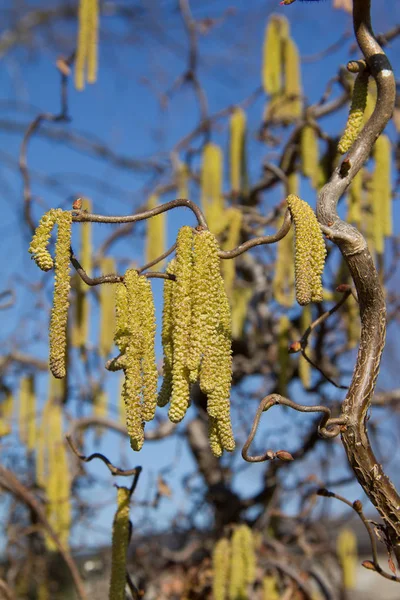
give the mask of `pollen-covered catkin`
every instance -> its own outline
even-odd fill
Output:
[[[140,304],[141,333],[142,337],[142,384],[143,394],[142,417],[144,421],[151,421],[154,417],[157,404],[157,394],[158,374],[156,362],[155,347],[155,336],[156,332],[155,309],[153,295],[150,281],[145,277],[139,277],[138,289]]]
[[[172,301],[175,282],[170,279],[164,280],[164,290],[162,322],[162,332],[161,336],[164,356],[163,361],[163,381],[158,396],[157,402],[158,406],[163,407],[169,402],[172,391],[172,377],[173,355],[173,322]],[[166,274],[171,275],[175,275],[175,258],[167,265]]]
[[[213,455],[218,458],[222,456],[223,452],[223,448],[221,440],[219,435],[218,424],[218,420],[210,416],[209,417],[209,421],[208,434],[210,446]]]
[[[262,80],[265,93],[269,95],[274,95],[282,92],[282,55],[280,29],[280,18],[276,16],[272,16],[268,22],[265,34],[263,49]]]
[[[126,420],[128,433],[131,441],[131,447],[136,451],[140,450],[144,441],[144,433],[141,402],[142,394],[141,360],[142,356],[142,333],[140,311],[139,275],[135,269],[128,269],[124,277],[124,281],[127,291],[129,340],[125,352],[125,381],[123,390],[126,412]]]
[[[279,319],[278,326],[278,361],[279,365],[278,382],[278,393],[285,397],[287,393],[287,383],[289,379],[289,375],[288,371],[290,364],[288,349],[289,345],[289,339],[291,323],[289,319],[286,315],[282,315]]]
[[[246,115],[241,108],[235,108],[231,115],[230,124],[230,146],[229,150],[230,164],[230,181],[232,192],[236,194],[241,191],[244,182],[243,181],[245,173],[245,147],[246,125]]]
[[[392,235],[392,200],[391,177],[391,142],[387,135],[382,134],[376,141],[373,152],[375,161],[375,169],[373,179],[374,192],[377,197],[376,205],[378,214],[374,215],[375,219],[379,219],[381,226],[383,236],[387,237]]]
[[[35,231],[28,251],[32,254],[32,257],[41,270],[48,271],[53,267],[53,259],[47,249],[51,234],[58,217],[62,213],[62,209],[51,209],[43,215]]]
[[[296,296],[297,302],[301,305],[305,305],[313,301],[316,302],[322,301],[323,297],[323,291],[321,278],[324,266],[326,254],[326,249],[321,229],[314,212],[308,204],[296,196],[292,194],[287,197],[288,206],[294,222],[295,232],[295,278]]]
[[[97,74],[98,34],[99,20],[98,13],[99,9],[98,4],[98,0],[79,0],[78,23],[78,32],[77,49],[75,63],[75,86],[77,90],[83,90],[85,85],[86,71],[88,83],[95,83]]]
[[[165,252],[166,220],[166,211],[147,220],[146,250],[145,251],[145,262],[149,263],[155,260]],[[156,208],[159,203],[158,194],[152,194],[147,201],[147,208],[148,210]]]
[[[287,117],[293,119],[301,116],[302,108],[302,101],[301,97],[302,91],[301,79],[300,62],[299,54],[297,46],[289,36],[284,43],[284,84],[285,100],[282,108],[287,115]]]
[[[228,589],[230,560],[230,546],[228,538],[222,538],[216,543],[214,547],[212,560],[213,576],[213,596],[214,600],[226,600],[226,594]]]
[[[351,106],[345,130],[339,142],[338,147],[339,153],[344,154],[348,151],[354,142],[362,128],[364,113],[366,108],[368,92],[368,83],[369,75],[366,71],[362,71],[357,76],[354,85]]]
[[[295,284],[294,255],[293,249],[294,243],[294,235],[292,227],[288,233],[277,245],[277,255],[272,286],[274,298],[278,303],[285,307],[290,308],[293,304],[295,296]]]
[[[342,569],[343,575],[343,584],[345,589],[349,590],[355,588],[355,582],[357,562],[357,540],[353,531],[349,529],[343,529],[339,534],[337,541],[337,552]]]
[[[305,125],[301,134],[301,168],[304,176],[310,178],[312,186],[316,189],[318,187],[320,175],[319,170],[319,154],[318,137],[315,128],[310,125]]]
[[[109,594],[109,600],[125,600],[126,596],[125,592],[126,582],[126,567],[127,553],[129,542],[129,514],[130,490],[124,487],[120,487],[117,491],[117,510],[115,515],[113,524],[112,541],[111,576]]]
[[[268,575],[263,578],[263,600],[279,600],[279,592],[277,586],[277,582],[275,576]]]
[[[229,592],[228,594],[229,600],[244,600],[247,596],[246,589],[247,585],[246,576],[246,567],[243,550],[242,541],[242,534],[239,527],[234,530],[231,541],[231,563],[229,587]]]
[[[223,179],[223,155],[220,147],[212,143],[209,143],[204,146],[202,161],[201,178],[201,203],[204,214],[208,222],[210,227],[213,231],[220,226],[220,221],[224,211],[224,200],[222,191]]]
[[[115,312],[114,308],[115,304],[115,285],[106,283],[99,286],[100,314],[100,328],[99,351],[100,356],[104,358],[108,356],[113,346],[113,342],[115,323]],[[115,270],[115,265],[114,260],[110,257],[106,257],[101,260],[101,270],[103,274],[112,274]]]
[[[50,352],[49,362],[51,371],[56,378],[63,378],[66,374],[67,330],[70,283],[70,254],[71,232],[72,214],[69,212],[62,212],[57,218],[58,231],[56,244],[55,263],[55,277],[53,305],[50,322],[50,338],[49,340]]]
[[[178,422],[182,420],[189,406],[190,394],[190,387],[189,370],[187,366],[187,362],[190,350],[191,310],[192,271],[193,257],[193,228],[185,226],[180,229],[177,239],[175,274],[176,279],[174,284],[172,302],[173,324],[172,336],[173,340],[173,357],[172,390],[169,413],[169,417],[172,422]]]

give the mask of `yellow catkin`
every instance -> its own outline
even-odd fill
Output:
[[[107,416],[108,410],[108,398],[105,390],[99,390],[95,395],[93,405],[93,412],[96,417],[103,418]]]
[[[51,209],[43,215],[33,236],[29,249],[29,251],[39,268],[45,271],[49,271],[53,266],[53,260],[47,249],[48,244],[50,240],[51,234],[58,217],[62,213],[62,209]]]
[[[263,586],[263,595],[262,600],[279,600],[280,597],[278,589],[277,582],[275,577],[271,575],[268,575],[264,577],[262,582]]]
[[[391,142],[387,135],[381,135],[377,140],[374,147],[375,170],[373,178],[374,193],[377,197],[376,207],[379,201],[379,214],[374,215],[375,219],[380,219],[382,234],[387,237],[392,235],[392,200],[391,177]]]
[[[322,283],[321,278],[324,266],[326,254],[326,249],[320,226],[317,220],[315,213],[309,205],[293,194],[290,194],[287,199],[288,206],[294,222],[295,232],[295,262],[296,296],[297,302],[301,305],[305,305],[312,301],[317,302],[322,301],[323,297]]]
[[[290,335],[291,323],[289,319],[286,315],[280,317],[278,324],[278,363],[279,367],[278,378],[278,393],[283,396],[287,396],[287,384],[289,377],[288,369],[289,371],[290,362],[288,350],[290,339]]]
[[[166,212],[147,220],[147,229],[146,240],[145,259],[146,263],[152,262],[165,252],[166,221]],[[154,194],[149,197],[147,204],[147,209],[152,209],[157,207],[159,203],[157,194]],[[162,263],[158,263],[160,266]]]
[[[361,169],[357,174],[353,180],[349,188],[348,201],[348,207],[347,220],[351,223],[358,227],[361,227],[362,215],[361,213],[362,201],[363,170]]]
[[[213,418],[209,416],[209,425],[208,432],[210,447],[213,455],[218,458],[222,456],[223,452],[223,448],[219,433],[218,426],[218,420]]]
[[[89,0],[90,5],[89,10],[89,31],[87,63],[87,81],[92,84],[96,82],[97,78],[98,62],[98,40],[99,18],[99,9],[98,0]]]
[[[350,148],[354,142],[362,128],[363,124],[364,113],[366,108],[368,91],[368,81],[369,75],[364,71],[358,74],[355,81],[353,90],[352,99],[349,115],[344,132],[338,144],[338,150],[340,154],[345,154]]]
[[[84,348],[88,337],[89,323],[89,298],[86,290],[82,286],[82,282],[78,275],[74,275],[72,279],[73,298],[72,303],[72,322],[71,343],[74,348]]]
[[[56,378],[63,378],[66,374],[67,330],[70,283],[70,252],[72,216],[70,212],[63,212],[58,218],[57,222],[58,226],[58,232],[56,244],[55,265],[55,278],[53,302],[53,307],[51,313],[49,339],[50,353],[49,362],[51,371]]]
[[[282,90],[282,53],[281,46],[280,23],[280,17],[273,15],[268,22],[265,34],[263,49],[262,78],[263,87],[266,94],[271,95],[279,94]]]
[[[235,287],[232,294],[231,301],[232,337],[234,339],[239,339],[242,335],[248,311],[249,303],[253,295],[253,290],[249,287]]]
[[[224,201],[222,189],[223,179],[223,155],[220,147],[212,143],[209,143],[204,146],[203,153],[201,175],[201,203],[203,211],[211,229],[214,231],[215,227],[220,227],[220,221],[224,211]]]
[[[244,558],[242,543],[242,536],[240,528],[236,528],[233,533],[231,541],[231,563],[229,587],[228,594],[229,600],[245,600],[247,596],[246,566]]]
[[[142,364],[141,362],[142,376],[143,402],[142,409],[142,417],[144,421],[151,421],[154,417],[157,404],[157,394],[158,374],[156,362],[155,347],[156,322],[155,319],[155,309],[151,285],[149,279],[140,276],[139,280],[140,312],[141,324]]]
[[[175,274],[176,279],[173,289],[172,306],[173,322],[172,336],[173,340],[173,357],[172,390],[169,413],[169,417],[172,422],[178,422],[182,420],[189,406],[190,392],[189,370],[187,366],[187,362],[190,350],[191,308],[191,302],[193,250],[193,231],[191,227],[185,226],[180,229],[177,239]]]
[[[293,249],[294,243],[294,233],[292,228],[288,233],[277,245],[277,256],[272,287],[274,298],[278,303],[285,307],[290,308],[293,304],[295,297],[295,284],[294,255]]]
[[[35,387],[33,374],[22,378],[20,383],[19,404],[19,436],[22,442],[26,444],[29,450],[33,450],[35,445],[36,435],[36,422],[35,407],[36,403],[35,398]]]
[[[130,493],[129,489],[123,487],[117,489],[117,510],[115,515],[113,524],[112,541],[111,575],[109,593],[109,600],[125,600],[126,596],[125,592],[126,582],[126,569],[127,553],[129,542],[129,513]]]
[[[161,336],[164,355],[163,364],[163,379],[160,391],[157,400],[158,406],[163,407],[169,402],[172,391],[172,376],[173,354],[173,339],[172,335],[173,329],[173,320],[172,303],[174,282],[168,279],[164,281],[164,290],[162,322],[162,332]],[[170,275],[174,275],[175,271],[175,260],[171,260],[165,272]]]
[[[137,451],[141,449],[144,441],[144,431],[141,407],[142,391],[141,363],[142,349],[142,337],[140,313],[139,275],[135,270],[131,269],[126,272],[124,278],[124,282],[127,290],[129,339],[125,353],[125,381],[123,391],[125,401],[127,430],[131,441],[131,447]]]
[[[360,315],[359,306],[357,302],[351,295],[346,302],[346,309],[345,318],[347,334],[347,342],[350,349],[357,347],[360,339]]]
[[[310,178],[312,186],[316,189],[318,187],[320,175],[319,170],[319,156],[318,137],[315,129],[310,125],[306,125],[303,129],[301,135],[301,168],[304,176]]]
[[[299,353],[299,359],[298,366],[299,376],[302,383],[305,389],[307,389],[310,387],[311,375],[311,371],[309,362]],[[308,328],[312,321],[311,304],[303,308],[300,320],[301,335],[303,335],[307,328]]]
[[[339,534],[337,540],[337,552],[342,569],[343,575],[343,584],[346,590],[354,589],[356,581],[357,555],[357,539],[353,531],[349,529],[343,529]]]
[[[222,538],[215,544],[212,558],[213,580],[213,600],[226,600],[226,595],[228,587],[230,562],[230,547],[229,540],[225,538]]]
[[[284,52],[284,89],[285,99],[282,108],[288,119],[300,118],[302,111],[302,100],[301,96],[302,92],[301,77],[299,52],[296,43],[289,37],[283,44]]]
[[[11,390],[5,388],[4,393],[4,397],[0,407],[0,437],[1,437],[11,434],[11,427],[12,415],[14,407],[14,399]]]
[[[364,113],[364,119],[363,117],[364,124],[369,120],[375,108],[377,99],[377,90],[375,80],[372,78],[370,78],[368,89],[367,99],[366,106]]]
[[[68,548],[69,535],[71,520],[70,490],[71,482],[70,478],[67,452],[63,436],[62,413],[62,409],[59,401],[50,399],[46,417],[48,458],[47,461],[48,474],[46,480],[47,505],[46,504],[47,517],[63,545]],[[57,551],[54,541],[50,538],[46,537],[46,542],[47,548],[51,551]]]
[[[243,188],[246,167],[245,156],[246,117],[246,115],[241,108],[235,108],[232,113],[230,121],[230,145],[229,149],[230,165],[230,181],[232,192],[235,194],[239,193]]]
[[[78,23],[78,35],[75,65],[75,86],[77,90],[83,90],[85,85],[86,71],[87,73],[87,81],[91,83],[95,82],[97,73],[98,33],[99,20],[98,15],[98,0],[79,0]]]
[[[176,184],[177,190],[177,194],[178,198],[183,199],[187,199],[189,196],[189,180],[190,174],[189,167],[183,162],[179,161],[176,168],[175,173]]]
[[[228,226],[226,237],[221,247],[224,250],[231,250],[240,244],[240,236],[243,218],[243,214],[241,210],[237,208],[231,207],[226,211],[226,215]],[[225,284],[225,288],[229,298],[231,298],[233,290],[236,271],[235,264],[235,260],[224,260],[222,263],[222,273]]]
[[[241,539],[245,576],[245,580],[248,585],[250,585],[254,583],[256,576],[256,558],[254,544],[253,533],[251,529],[245,524],[239,527]]]
[[[115,300],[115,285],[111,284],[104,284],[100,286],[99,294],[100,312],[100,328],[99,353],[103,358],[107,357],[112,350],[115,325],[115,314],[114,310]],[[115,272],[115,265],[114,260],[110,257],[106,257],[101,260],[100,268],[103,275],[110,274]]]

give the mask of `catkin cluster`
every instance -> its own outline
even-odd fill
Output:
[[[50,370],[56,378],[62,378],[66,375],[67,322],[69,301],[70,283],[69,269],[72,214],[58,209],[52,209],[43,216],[34,234],[29,250],[39,267],[46,271],[52,268],[54,264],[55,270],[55,278],[53,302],[53,307],[51,313],[49,337],[50,354],[49,358]],[[52,258],[47,249],[52,229],[56,223],[58,227],[58,231],[55,250],[55,259],[54,263]]]
[[[131,441],[131,445],[134,450],[140,450],[144,441],[144,422],[154,419],[157,400],[157,388],[158,376],[155,355],[155,311],[153,297],[150,282],[146,277],[140,275],[134,270],[130,269],[125,274],[123,283],[117,284],[116,295],[116,327],[114,340],[120,352],[119,356],[108,363],[109,370],[123,370],[125,375],[122,393],[124,399],[127,428]]]
[[[367,71],[362,71],[357,76],[354,85],[350,110],[348,118],[344,132],[338,144],[338,150],[340,154],[345,154],[350,148],[354,142],[362,128],[364,119],[364,115],[367,103],[368,91],[368,83],[369,75]]]
[[[248,598],[247,590],[249,586],[254,583],[256,576],[256,558],[254,546],[253,531],[246,525],[241,525],[236,527],[230,540],[223,538],[216,543],[213,554],[213,594],[214,600],[239,600]]]
[[[301,305],[305,305],[313,301],[316,302],[322,301],[323,297],[323,291],[321,278],[324,266],[326,251],[325,245],[320,227],[314,212],[308,204],[292,193],[287,199],[288,206],[294,222],[295,232],[295,278],[296,296],[297,302]]]
[[[288,123],[301,115],[302,107],[302,89],[299,54],[297,46],[290,36],[290,26],[288,20],[281,15],[272,15],[268,23],[266,30],[263,49],[262,81],[265,92],[271,97],[264,116],[268,120],[276,120]]]
[[[190,385],[198,381],[201,389],[207,396],[208,400],[207,408],[210,419],[210,442],[213,453],[219,457],[224,449],[230,451],[234,450],[234,441],[231,428],[229,399],[230,395],[232,364],[231,351],[231,325],[229,304],[220,270],[220,260],[218,256],[218,244],[212,232],[204,230],[194,232],[191,227],[182,227],[178,234],[176,256],[174,263],[169,265],[167,272],[175,275],[175,281],[165,282],[162,339],[164,350],[164,379],[157,403],[163,407],[170,399],[169,417],[174,423],[182,420],[188,408],[190,400]]]
[[[78,23],[78,32],[77,49],[75,63],[75,86],[77,90],[83,90],[85,85],[85,79],[89,83],[94,83],[97,77],[98,59],[98,40],[99,18],[99,6],[98,0],[79,0]]]
[[[125,600],[126,596],[125,592],[126,582],[126,567],[127,553],[129,541],[129,516],[130,490],[124,487],[120,487],[117,491],[117,510],[115,515],[113,524],[112,541],[111,579],[110,581],[109,600]]]

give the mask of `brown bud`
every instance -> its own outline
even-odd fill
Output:
[[[68,63],[64,57],[59,57],[56,62],[56,66],[62,75],[66,76],[66,77],[70,75],[71,71],[71,69]]]
[[[351,286],[348,284],[343,283],[338,286],[337,285],[336,291],[340,293],[344,293],[349,291],[351,290]]]
[[[353,502],[353,507],[356,512],[361,513],[363,508],[362,502],[359,500],[357,500]]]
[[[277,459],[284,461],[290,461],[294,460],[293,456],[288,452],[283,450],[280,450],[275,453]]]
[[[77,198],[73,203],[72,207],[73,207],[74,210],[81,210],[82,206],[82,198]]]
[[[290,344],[288,348],[288,351],[290,354],[299,352],[301,349],[301,345],[300,341],[295,341]]]
[[[350,158],[345,158],[342,163],[340,167],[340,176],[343,178],[347,176],[351,167],[351,163],[349,159]]]
[[[368,560],[366,560],[362,562],[362,566],[367,569],[370,570],[376,571],[376,567],[375,567],[374,563]]]
[[[334,494],[325,488],[321,488],[317,490],[316,494],[320,496],[329,497],[333,497],[334,495]]]

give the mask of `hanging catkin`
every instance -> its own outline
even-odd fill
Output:
[[[85,79],[90,83],[96,82],[98,63],[98,41],[99,13],[98,0],[79,0],[78,21],[78,36],[75,63],[75,86],[77,90],[83,90],[85,85]]]
[[[213,596],[214,600],[226,600],[226,596],[229,582],[230,566],[230,544],[228,538],[222,538],[216,543],[214,547],[212,560],[213,578]]]
[[[50,355],[49,359],[50,369],[55,378],[64,378],[66,374],[67,332],[68,308],[69,304],[70,278],[70,253],[72,216],[70,212],[62,212],[57,219],[58,231],[56,244],[55,263],[55,277],[53,303],[53,307],[51,313],[49,337]]]
[[[265,34],[263,49],[262,80],[265,93],[272,96],[278,94],[282,91],[282,55],[280,29],[280,17],[273,15],[268,22]]]
[[[29,451],[34,450],[36,439],[36,407],[35,386],[33,374],[22,378],[20,383],[19,406],[19,436],[22,442],[26,444]]]
[[[276,577],[272,575],[268,575],[263,578],[263,595],[262,600],[279,600],[280,597],[278,589]]]
[[[246,166],[245,147],[246,125],[246,115],[241,108],[235,108],[232,113],[230,121],[230,144],[229,148],[230,168],[230,178],[231,190],[236,195],[243,189],[246,179]]]
[[[374,206],[376,210],[374,215],[375,219],[379,220],[383,236],[387,237],[392,235],[392,200],[391,177],[391,143],[387,135],[381,135],[376,141],[373,152],[375,161],[375,169],[372,181],[376,201],[374,197]]]
[[[305,389],[309,389],[311,377],[310,365],[308,361],[299,353],[299,359],[298,366],[299,376],[302,383]],[[300,326],[301,334],[302,336],[312,322],[311,305],[308,305],[303,308],[300,320]]]
[[[302,92],[300,64],[299,52],[296,43],[289,37],[283,42],[284,56],[284,94],[285,96],[280,113],[281,119],[285,114],[288,121],[295,119],[300,117],[302,112],[302,100],[301,96]]]
[[[324,241],[320,227],[315,214],[311,207],[305,202],[293,194],[290,194],[287,199],[288,206],[294,222],[295,232],[295,276],[296,296],[297,302],[301,305],[305,305],[313,301],[316,302],[322,301],[323,297],[323,291],[321,278],[324,266],[326,254],[326,250]]]
[[[145,262],[149,263],[156,259],[165,252],[166,220],[166,211],[147,220],[146,246],[145,255]],[[148,210],[156,208],[159,204],[158,194],[152,194],[147,201],[147,208]],[[157,266],[161,267],[162,263],[161,261]]]
[[[278,348],[278,363],[279,367],[278,378],[278,393],[285,397],[287,393],[287,383],[289,380],[289,374],[288,372],[290,364],[289,354],[288,352],[291,323],[287,316],[285,314],[279,318],[278,327],[278,340],[277,344]]]
[[[312,186],[317,190],[320,177],[319,168],[319,156],[318,137],[315,129],[310,125],[305,125],[301,134],[301,168],[304,176],[310,178]]]
[[[161,336],[164,355],[163,364],[163,379],[161,388],[157,400],[158,406],[163,407],[169,402],[172,391],[172,376],[173,354],[173,341],[172,337],[173,327],[173,321],[172,302],[174,283],[171,279],[164,280],[164,296],[162,322],[162,332]],[[175,258],[167,265],[166,274],[170,275],[174,275],[175,271]]]
[[[232,331],[232,339],[238,339],[242,336],[245,323],[248,312],[249,303],[253,295],[253,291],[250,285],[244,287],[236,285],[233,291],[231,299],[231,309]]]
[[[99,291],[100,315],[100,328],[99,351],[100,356],[104,358],[108,356],[111,351],[113,346],[113,342],[115,323],[115,313],[114,309],[115,303],[115,286],[111,284],[101,284]],[[115,272],[115,261],[110,257],[103,257],[100,263],[100,267],[102,274],[110,274]]]
[[[51,209],[43,215],[33,236],[29,249],[29,251],[32,255],[32,257],[41,270],[46,271],[50,270],[53,266],[53,260],[47,249],[48,243],[49,243],[52,231],[62,211],[61,209]]]
[[[173,288],[172,303],[173,324],[172,337],[173,348],[172,391],[169,412],[169,417],[172,422],[178,422],[182,420],[189,406],[190,388],[189,369],[186,365],[190,351],[190,336],[192,304],[191,300],[193,253],[193,229],[186,226],[181,228],[178,234],[177,241],[175,272],[175,283]]]
[[[349,115],[344,132],[338,144],[338,150],[340,154],[345,154],[350,148],[354,142],[362,128],[367,101],[368,91],[368,83],[369,75],[367,71],[362,71],[357,76],[354,85],[352,96],[352,100]]]
[[[361,225],[362,217],[361,209],[362,211],[362,197],[363,175],[363,171],[361,168],[354,178],[349,188],[348,199],[348,205],[347,220],[351,223],[353,223],[358,229]]]
[[[343,529],[339,534],[337,540],[337,553],[342,568],[343,578],[343,584],[345,589],[348,590],[354,589],[355,585],[357,564],[357,539],[353,531],[349,529]]]
[[[112,541],[111,576],[109,592],[109,600],[125,600],[126,596],[125,592],[126,582],[126,569],[127,553],[129,542],[129,514],[130,490],[124,487],[119,487],[117,491],[117,510],[115,515],[113,524]]]
[[[291,228],[288,233],[277,245],[277,255],[272,286],[274,299],[280,304],[285,307],[290,308],[293,304],[295,297],[295,288],[294,253],[293,249],[294,245],[294,232]]]
[[[221,224],[221,219],[224,213],[224,200],[222,191],[223,177],[223,155],[220,147],[212,143],[209,143],[204,146],[203,153],[201,175],[201,203],[203,211],[211,229],[217,234]]]
[[[6,388],[4,391],[4,397],[0,407],[0,437],[6,436],[11,433],[11,425],[12,417],[14,406],[14,399],[11,390]]]
[[[225,212],[226,217],[227,227],[226,236],[224,241],[220,247],[224,250],[231,250],[239,245],[243,216],[242,211],[238,208],[231,207]],[[236,271],[235,260],[224,260],[222,263],[222,273],[225,284],[225,287],[228,297],[231,298],[234,286],[234,284]]]

